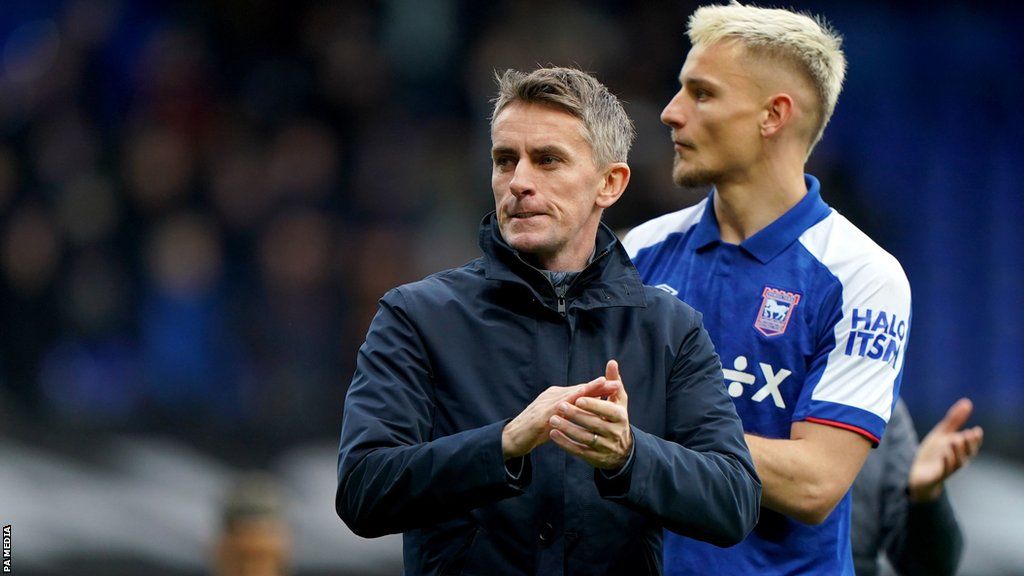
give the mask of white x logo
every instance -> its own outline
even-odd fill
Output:
[[[752,397],[753,401],[761,402],[770,394],[776,406],[780,408],[785,408],[785,404],[783,399],[779,390],[779,386],[785,378],[791,375],[791,371],[781,368],[777,374],[770,365],[763,363],[759,363],[760,368],[766,379],[766,385],[757,391]]]

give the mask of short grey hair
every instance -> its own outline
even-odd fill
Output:
[[[815,88],[819,99],[820,110],[808,153],[819,142],[832,115],[845,77],[847,62],[841,47],[842,37],[821,17],[784,10],[741,5],[734,0],[732,4],[704,6],[697,9],[689,18],[688,35],[693,45],[709,45],[724,39],[736,39],[754,54],[791,61],[802,70]]]
[[[545,104],[564,111],[579,119],[583,127],[583,137],[591,145],[596,165],[602,166],[615,162],[626,162],[630,148],[635,138],[635,128],[618,98],[593,76],[577,69],[561,67],[539,68],[528,74],[511,69],[495,74],[498,87],[498,95],[493,99],[494,107],[490,120],[492,128],[496,117],[509,105],[516,102]]]

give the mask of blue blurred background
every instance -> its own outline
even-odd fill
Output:
[[[119,574],[202,574],[216,524],[217,498],[235,470],[261,467],[277,474],[289,491],[297,537],[296,574],[397,572],[396,539],[358,540],[332,515],[334,444],[354,357],[379,298],[387,288],[475,258],[476,223],[491,207],[487,120],[495,70],[571,64],[593,72],[625,101],[638,129],[630,189],[605,219],[620,230],[697,201],[704,193],[674,189],[670,177],[672,148],[657,115],[673,93],[688,44],[683,30],[693,2],[394,0],[328,1],[216,0],[185,2],[94,0],[3,0],[0,14],[0,522],[13,524],[15,561],[26,574]],[[1023,107],[1024,10],[1017,4],[909,2],[903,3],[787,2],[826,16],[843,35],[851,69],[834,117],[809,165],[829,201],[901,261],[913,286],[913,328],[902,391],[921,430],[927,430],[956,398],[968,394],[986,431],[985,455],[956,481],[969,544],[964,574],[1022,574],[1021,531],[1024,281]]]

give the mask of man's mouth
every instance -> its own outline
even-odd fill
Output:
[[[542,213],[536,212],[527,212],[518,212],[510,214],[510,218],[515,219],[527,219],[532,217],[544,215]]]

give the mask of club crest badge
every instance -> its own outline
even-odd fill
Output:
[[[762,294],[763,299],[754,324],[755,328],[764,335],[770,337],[781,335],[785,332],[794,310],[800,300],[799,294],[766,286]]]

